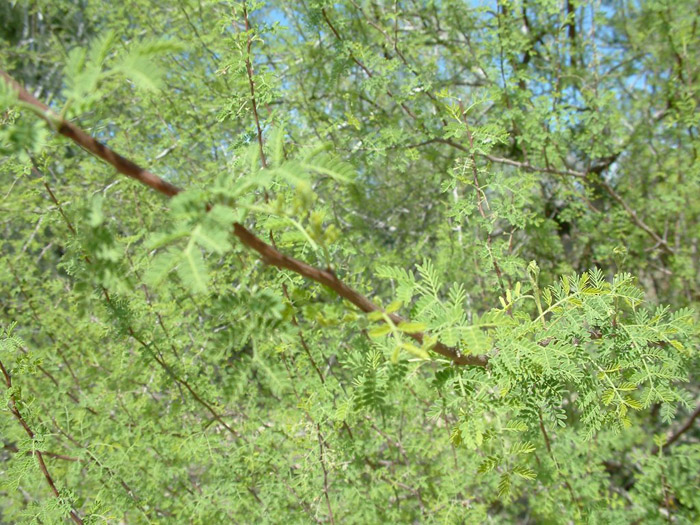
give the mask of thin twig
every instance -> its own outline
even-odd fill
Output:
[[[579,501],[576,497],[572,487],[561,470],[559,463],[553,453],[551,446],[551,442],[543,422],[541,412],[538,412],[540,430],[544,438],[545,444],[547,451],[555,465],[557,471],[562,477],[564,484],[567,488],[573,502],[581,509],[581,505]]]
[[[57,488],[55,483],[46,466],[42,452],[38,450],[34,450],[34,455],[36,458],[40,469],[49,487],[56,498],[63,499]],[[36,436],[20,412],[16,402],[15,393],[11,393],[8,404],[11,412],[23,428],[30,439],[34,440]],[[8,390],[12,390],[12,379],[9,373],[0,360],[0,370],[4,376],[4,380]],[[78,525],[83,525],[83,520],[72,506],[69,512],[72,521]]]
[[[319,458],[323,473],[323,483],[324,489],[323,489],[329,514],[330,523],[333,524],[335,523],[333,513],[329,496],[328,483],[328,474],[327,469],[325,465],[323,437],[321,431],[320,426],[317,422],[317,436],[319,444]]]
[[[267,169],[267,163],[263,147],[263,140],[262,131],[259,118],[255,93],[255,85],[253,75],[253,71],[250,59],[252,43],[252,36],[250,29],[247,7],[244,1],[243,8],[243,13],[245,24],[245,29],[247,33],[247,53],[245,58],[245,62],[251,98],[252,108],[257,131],[257,136],[262,167]]]
[[[75,457],[56,453],[47,451],[43,451],[42,454],[45,456],[72,462],[79,462],[83,459]],[[3,449],[8,450],[15,453],[19,452],[19,448],[15,445],[11,444],[3,444]],[[36,450],[29,450],[25,452],[28,455],[36,455],[38,451]]]
[[[473,176],[473,181],[477,194],[477,206],[482,219],[487,219],[482,202],[486,204],[486,207],[490,210],[487,198],[479,183],[478,172],[474,150],[473,135],[468,123],[465,109],[460,100],[459,104],[470,146],[469,151]],[[506,291],[503,280],[502,272],[491,248],[492,242],[492,233],[488,233],[486,247],[494,268],[497,278],[499,286],[504,297],[506,296]]]
[[[665,448],[670,446],[674,443],[685,433],[692,428],[693,424],[700,415],[700,406],[699,404],[683,425],[677,430],[671,434],[669,436],[663,446]],[[652,450],[652,456],[658,453],[659,448],[656,445]]]
[[[131,325],[127,325],[127,331],[129,335],[143,347],[175,382],[179,389],[181,384],[190,392],[193,398],[209,412],[216,421],[217,421],[236,438],[240,438],[239,434],[224,421],[220,414],[215,411],[211,404],[202,398],[193,388],[188,382],[178,376],[173,370],[171,366],[166,363],[162,355],[157,355],[155,351],[136,334]],[[52,200],[58,208],[70,231],[76,236],[76,230],[64,212],[62,207],[49,185],[44,181],[44,185],[49,193]],[[107,303],[111,303],[111,298],[107,290],[103,286],[102,291]],[[85,255],[84,259],[90,265],[92,262],[89,256]],[[40,175],[36,167],[32,169],[39,175]],[[162,326],[161,320],[161,325],[164,331],[166,329]]]
[[[337,40],[341,42],[344,40],[329,18],[325,8],[321,10],[324,20],[331,30]],[[355,56],[352,52],[348,52],[351,59],[354,62],[360,67],[369,78],[373,78],[373,74],[366,65]],[[416,114],[403,102],[399,102],[399,105],[403,110],[407,114],[413,119],[416,120],[417,118]],[[385,91],[388,96],[393,99],[396,100],[395,96],[388,87]]]

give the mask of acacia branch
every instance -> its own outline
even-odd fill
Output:
[[[253,113],[257,131],[257,135],[260,157],[263,168],[267,168],[267,163],[265,153],[264,154],[262,131],[257,108],[257,104],[255,92],[255,85],[253,71],[250,58],[251,54],[252,40],[248,15],[247,7],[244,2],[243,9],[243,13],[245,24],[245,29],[247,33],[247,53],[245,59],[246,70],[248,79]]]
[[[663,251],[669,254],[675,254],[674,250],[670,247],[666,240],[653,230],[623,198],[610,184],[601,177],[597,182],[617,203],[621,205],[634,224],[652,238]],[[571,176],[585,180],[589,180],[591,175],[595,174],[602,170],[601,166],[595,167],[585,172],[567,169],[561,170],[548,167],[541,167],[535,166],[527,162],[521,162],[481,153],[479,155],[493,162],[512,166],[532,172],[539,172],[565,176]],[[435,142],[439,143],[443,143],[461,151],[471,153],[471,149],[449,139],[435,138],[418,144],[411,147],[416,147]],[[609,162],[606,167],[613,163]]]
[[[144,348],[175,382],[179,389],[181,384],[190,392],[195,400],[207,409],[220,424],[235,437],[240,437],[240,435],[224,421],[220,415],[215,411],[211,404],[204,400],[192,387],[187,381],[178,376],[166,362],[158,350],[154,351],[149,345],[138,336],[130,324],[127,324],[127,330],[130,336]],[[52,200],[57,207],[67,226],[73,235],[77,236],[76,229],[65,213],[60,203],[49,185],[44,181],[44,185],[48,192]],[[105,300],[110,304],[112,303],[111,298],[104,286],[102,289]],[[159,313],[157,316],[162,329],[166,331]],[[90,265],[92,262],[89,256],[85,255],[84,259]],[[34,162],[34,171],[37,175],[41,175]],[[178,354],[173,347],[175,355]]]
[[[14,393],[10,393],[8,404],[11,413],[23,428],[30,439],[35,440],[35,434],[19,410]],[[55,497],[61,499],[62,497],[54,481],[47,468],[42,452],[38,450],[34,450],[33,452],[37,460],[40,469],[48,485]],[[10,373],[0,361],[0,371],[4,379],[7,389],[12,390],[12,379]],[[73,522],[78,525],[83,525],[83,520],[73,508],[70,508],[69,514]]]
[[[610,184],[601,179],[600,184],[607,193],[617,202],[623,207],[634,223],[636,225],[651,237],[664,252],[673,255],[675,252],[669,245],[665,239],[658,234],[641,219],[636,212],[622,197]]]
[[[603,188],[616,202],[622,206],[634,224],[650,236],[663,251],[671,255],[675,253],[665,239],[658,235],[614,189],[610,184],[601,179],[600,184]],[[478,154],[492,162],[513,166],[533,172],[541,172],[565,176],[572,176],[586,180],[597,169],[592,169],[585,172],[568,169],[556,169],[549,167],[540,167],[534,166],[529,162],[521,162],[484,153]],[[422,142],[421,145],[433,142],[443,143],[455,148],[473,155],[472,148],[468,148],[449,139],[436,138]],[[337,40],[343,42],[342,37],[329,18],[325,9],[322,9],[323,18]],[[369,77],[373,77],[372,72],[350,52],[349,56]],[[369,19],[360,6],[353,2],[355,6],[371,24],[377,29],[389,40],[388,35],[378,26]],[[405,57],[394,43],[394,47],[404,64],[415,74]],[[401,102],[401,106],[415,121],[416,115]],[[569,36],[576,33],[573,22],[569,22]],[[438,103],[433,94],[427,91],[423,91],[433,102]],[[387,88],[386,94],[394,99],[393,93]],[[572,8],[567,2],[567,9]],[[611,165],[612,161],[605,166]]]
[[[324,440],[319,423],[316,424],[317,430],[317,435],[319,446],[319,459],[323,473],[323,490],[328,510],[330,523],[334,525],[335,521],[329,496],[328,472],[325,464],[324,455]]]
[[[344,41],[342,37],[329,18],[325,8],[322,8],[321,12],[325,22],[331,30],[337,40],[340,42]],[[398,100],[394,95],[391,90],[387,88],[385,91],[389,97],[397,101],[405,113],[409,115],[412,119],[417,120],[417,116],[405,103]],[[352,51],[348,51],[349,58],[358,65],[369,78],[373,78],[373,74],[366,65],[355,56]]]
[[[74,124],[63,119],[47,106],[32,95],[4,71],[0,69],[0,74],[8,85],[16,91],[20,100],[40,110],[40,116],[50,124],[55,127],[57,132],[69,138],[81,147],[114,167],[118,172],[133,178],[169,197],[173,196],[181,192],[182,190],[115,152],[101,143]]]
[[[35,455],[39,452],[45,456],[72,462],[78,462],[82,461],[81,458],[45,451],[41,452],[36,450],[29,450],[24,453],[30,455]],[[13,444],[3,444],[2,448],[9,451],[15,453],[19,452],[19,448]]]
[[[184,190],[168,182],[117,153],[88,134],[74,124],[63,119],[32,95],[4,71],[0,70],[0,75],[18,94],[20,100],[40,110],[40,116],[54,126],[59,133],[69,138],[81,147],[114,167],[117,171],[134,179],[168,197],[175,196]],[[244,245],[258,253],[267,264],[282,269],[287,269],[308,279],[324,285],[366,313],[379,310],[381,308],[371,300],[343,282],[329,269],[322,270],[282,253],[256,236],[241,223],[235,222],[233,226],[233,233]],[[489,358],[485,355],[464,355],[456,348],[448,346],[438,341],[431,349],[458,365],[486,366]],[[426,334],[422,332],[407,334],[418,343],[422,343]],[[389,314],[393,323],[400,324],[406,320],[395,314]]]
[[[685,433],[692,428],[693,424],[700,415],[700,405],[698,405],[694,411],[690,415],[684,424],[677,430],[668,436],[664,445],[663,444],[664,448],[671,446],[674,443]],[[658,453],[659,448],[656,445],[652,450],[652,454],[654,455]]]

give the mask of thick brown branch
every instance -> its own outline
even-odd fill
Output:
[[[9,85],[17,91],[20,100],[33,106],[41,111],[40,115],[50,124],[54,126],[59,133],[71,139],[85,150],[102,159],[115,168],[118,172],[133,178],[169,197],[174,196],[182,190],[118,154],[92,137],[75,125],[62,119],[47,106],[32,95],[5,72],[0,69],[0,74]]]
[[[21,100],[41,110],[44,119],[56,127],[59,132],[69,138],[88,151],[113,166],[118,172],[131,177],[170,198],[183,190],[163,180],[156,175],[123,157],[95,139],[73,124],[61,119],[44,104],[30,94],[4,71],[0,70],[0,74],[10,86],[17,91]],[[246,246],[259,253],[267,264],[280,268],[287,269],[326,286],[366,313],[379,310],[378,306],[369,299],[338,279],[332,271],[319,269],[281,253],[277,249],[261,240],[240,223],[235,223],[233,233]],[[438,342],[432,347],[433,351],[449,359],[457,365],[487,366],[488,357],[484,355],[462,355],[457,349]],[[408,335],[420,344],[426,336],[421,331]],[[391,313],[391,320],[397,324],[405,321],[400,317]]]
[[[259,253],[267,264],[280,268],[285,268],[328,287],[338,295],[346,299],[367,314],[380,309],[375,303],[340,280],[333,272],[316,268],[303,262],[287,256],[281,253],[273,247],[260,239],[238,222],[234,226],[234,233],[243,244]],[[439,342],[431,349],[458,364],[469,365],[485,366],[489,360],[486,356],[460,355],[457,350]],[[408,334],[417,342],[422,343],[424,336],[423,332]],[[392,313],[391,318],[394,323],[398,324],[405,321],[400,317]]]

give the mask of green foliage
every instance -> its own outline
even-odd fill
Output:
[[[113,79],[120,81],[125,78],[139,88],[148,91],[158,91],[164,72],[155,60],[166,53],[182,52],[182,48],[178,43],[163,39],[151,39],[129,44],[126,52],[118,53],[113,52],[117,42],[117,35],[115,31],[109,30],[94,39],[89,48],[77,47],[71,50],[67,56],[63,73],[66,79],[66,87],[62,94],[66,101],[62,114],[66,114],[69,107],[73,114],[79,115],[95,106],[108,92],[107,81]]]
[[[0,4],[0,62],[14,78],[53,110],[46,114],[0,80],[0,364],[0,523],[309,523],[696,523],[700,519],[698,421],[700,266],[700,164],[697,159],[700,112],[700,12],[691,0],[458,2],[372,1],[115,3],[58,1]],[[118,153],[185,190],[167,201],[57,134],[64,117]],[[232,232],[238,223],[288,259],[262,259]],[[382,307],[368,313],[337,297],[341,282]],[[457,365],[438,350],[446,348],[462,359],[483,356],[487,366]],[[316,278],[305,278],[289,257],[317,268]]]

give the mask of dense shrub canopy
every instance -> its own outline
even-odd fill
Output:
[[[700,476],[697,308],[700,301],[700,110],[700,7],[691,0],[364,0],[104,2],[89,0],[24,0],[0,4],[0,120],[0,369],[0,522],[5,523],[594,523],[691,523],[700,521]]]

